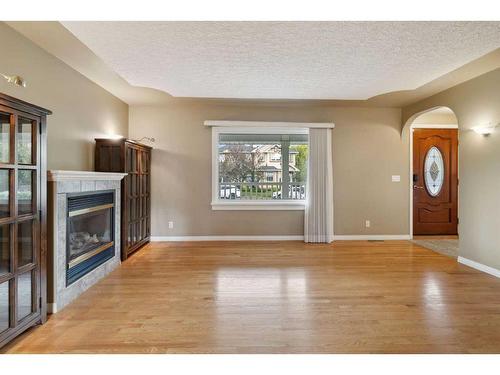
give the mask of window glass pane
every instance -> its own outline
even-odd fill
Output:
[[[135,203],[136,203],[135,199],[131,198],[133,199],[130,199],[130,218],[132,221],[135,220],[136,216],[136,207]]]
[[[219,178],[219,199],[226,200],[275,200],[279,199],[296,200],[304,200],[306,196],[307,162],[308,154],[308,134],[220,134],[218,148]]]
[[[133,149],[132,148],[131,165],[131,171],[133,172],[137,172],[137,167],[138,169],[137,162],[137,150]]]
[[[0,285],[0,332],[2,332],[9,328],[9,282],[5,282]]]
[[[4,169],[0,169],[0,217],[6,217],[10,216],[9,198],[10,194],[9,185],[9,178],[10,174],[9,170]]]
[[[17,157],[18,163],[23,164],[33,164],[32,157],[32,120],[24,119],[20,117],[18,121],[17,140]]]
[[[18,289],[17,293],[18,301],[18,320],[21,320],[32,313],[32,271],[20,275],[18,278]]]
[[[146,152],[144,152],[143,155],[143,171],[144,173],[148,173],[149,172],[148,168],[149,160],[149,154]]]
[[[17,260],[19,268],[25,265],[33,262],[33,241],[32,220],[18,223],[18,227],[17,248],[18,258]]]
[[[441,153],[437,147],[431,147],[427,154],[425,158],[424,167],[424,178],[427,189],[430,195],[434,197],[438,195],[442,188],[444,180],[444,167],[443,158]]]
[[[5,163],[10,163],[10,115],[0,113],[0,162]]]
[[[126,172],[132,172],[133,170],[133,159],[132,150],[131,148],[127,148],[127,160],[128,160],[127,164],[127,168]]]
[[[134,243],[136,242],[135,237],[135,223],[131,223],[130,225],[129,223],[129,243],[133,244]]]
[[[140,241],[142,238],[142,228],[141,221],[140,219],[137,223],[137,241]]]
[[[140,171],[142,173],[146,173],[146,153],[141,151],[140,153],[139,151],[140,159],[140,166],[141,164]]]
[[[0,227],[0,275],[4,274],[9,273],[10,269],[10,225],[4,225]]]
[[[130,194],[131,196],[135,196],[136,194],[136,175],[134,174],[130,174],[131,181],[130,186]]]
[[[33,207],[32,203],[33,195],[33,171],[29,170],[18,170],[18,189],[17,193],[18,205],[18,215],[28,214],[33,212]]]

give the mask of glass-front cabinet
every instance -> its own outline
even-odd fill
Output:
[[[45,287],[46,273],[46,237],[45,224],[46,209],[45,198],[46,194],[45,139],[46,116],[51,112],[44,109],[5,95],[0,94],[0,347],[34,324],[43,323],[46,317]]]
[[[128,173],[122,181],[121,190],[122,199],[121,206],[121,257],[123,261],[143,246],[150,241],[151,229],[151,164],[152,148],[136,141],[124,139],[96,139],[95,169],[99,172],[113,172]]]

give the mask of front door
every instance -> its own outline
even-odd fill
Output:
[[[458,151],[458,129],[414,129],[413,138],[413,235],[457,235],[458,215],[457,207],[458,191],[457,155]]]

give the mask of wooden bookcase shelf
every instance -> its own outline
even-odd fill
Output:
[[[45,322],[47,314],[47,221],[46,117],[51,111],[0,93],[0,312],[0,348],[8,342],[33,325]]]
[[[124,261],[134,252],[150,241],[151,229],[151,155],[152,147],[127,139],[96,139],[95,158],[95,172],[111,172],[128,173],[122,181],[121,204],[121,257]]]

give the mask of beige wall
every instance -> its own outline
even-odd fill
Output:
[[[460,238],[458,255],[500,270],[500,129],[488,137],[480,136],[469,129],[473,127],[489,123],[494,124],[500,123],[500,69],[491,72],[447,90],[403,109],[403,117],[404,123],[408,124],[416,113],[438,106],[447,106],[454,111],[458,119],[460,143],[459,148],[459,172],[460,176],[459,195],[459,232]]]
[[[233,103],[229,105],[209,101],[177,102],[160,107],[130,107],[130,127],[128,127],[128,106],[19,34],[4,23],[0,23],[0,42],[4,50],[9,52],[0,59],[0,72],[21,75],[29,82],[27,88],[19,88],[0,80],[0,91],[7,94],[49,109],[55,113],[48,119],[48,164],[50,169],[93,170],[93,138],[119,134],[133,138],[149,135],[158,139],[153,160],[153,234],[161,236],[174,235],[301,235],[303,231],[303,213],[288,211],[260,211],[232,212],[212,211],[210,205],[211,190],[210,130],[202,126],[205,119],[225,119],[287,121],[333,121],[338,125],[334,131],[335,223],[335,234],[408,234],[408,199],[406,142],[401,140],[399,129],[401,114],[399,109],[314,106],[275,103],[259,104]],[[391,183],[391,174],[401,174],[402,183]],[[169,230],[167,224],[170,220],[175,222],[175,229]],[[372,222],[371,228],[364,228],[366,218]]]
[[[20,88],[9,84],[0,78],[0,92],[52,110],[54,114],[48,117],[48,169],[93,170],[93,138],[115,133],[126,136],[128,131],[128,105],[124,103],[27,39],[0,21],[0,43],[2,50],[0,61],[0,72],[6,74],[17,74],[23,76],[28,84],[26,88]]]
[[[320,106],[252,105],[228,105],[214,104],[206,101],[160,106],[130,106],[129,132],[132,139],[147,136],[157,138],[153,153],[152,180],[152,232],[154,236],[225,235],[303,235],[303,211],[211,211],[211,130],[203,125],[203,120],[237,120],[335,122],[336,127],[333,131],[335,234],[408,234],[408,142],[400,138],[401,110],[392,108],[348,108]],[[401,183],[391,183],[392,174],[401,174]],[[174,229],[168,229],[167,221],[174,221]],[[365,219],[371,220],[371,228],[365,228]]]

